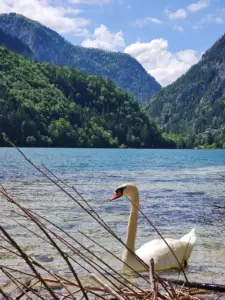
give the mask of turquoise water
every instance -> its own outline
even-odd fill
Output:
[[[113,149],[64,149],[24,148],[22,151],[36,162],[44,164],[56,172],[68,176],[75,176],[77,171],[120,171],[140,171],[157,170],[161,172],[171,170],[181,170],[185,169],[221,166],[225,166],[225,151],[221,150],[210,151],[204,150],[200,151],[192,150],[163,150]],[[0,148],[0,161],[3,171],[1,175],[1,180],[5,181],[10,180],[20,180],[25,179],[29,176],[36,179],[39,175],[34,173],[32,168],[28,168],[21,156],[15,149]]]
[[[129,211],[129,203],[125,198],[111,203],[109,199],[118,185],[128,181],[136,182],[139,188],[141,208],[144,212],[166,237],[180,238],[195,226],[198,238],[187,272],[190,280],[198,280],[212,282],[221,282],[221,278],[225,278],[225,237],[224,232],[225,224],[221,225],[217,216],[212,213],[213,204],[225,204],[225,151],[183,150],[146,150],[124,149],[31,149],[22,149],[26,155],[41,166],[45,165],[58,176],[69,184],[73,184],[97,211],[101,216],[122,238],[125,236]],[[78,233],[78,229],[88,234],[120,256],[123,248],[117,242],[89,217],[71,200],[28,164],[15,149],[0,148],[0,183],[24,205],[51,219],[97,253],[119,270],[121,266],[119,262],[85,239]],[[62,261],[52,252],[52,248],[39,239],[38,242],[15,223],[11,217],[21,222],[27,226],[32,226],[29,222],[11,213],[12,206],[0,197],[2,205],[0,216],[1,222],[34,257],[41,260],[55,257],[54,268],[65,272]],[[137,237],[137,247],[158,236],[144,219],[140,216]],[[23,266],[20,262],[0,251],[0,258],[6,264]],[[168,271],[163,275],[175,277],[174,271]]]

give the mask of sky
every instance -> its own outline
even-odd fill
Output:
[[[16,12],[37,21],[58,32],[73,44],[78,45],[128,53],[138,60],[146,70],[150,74],[163,86],[170,84],[187,71],[191,66],[199,61],[203,53],[209,48],[225,33],[225,0],[119,0],[0,0],[0,13]]]

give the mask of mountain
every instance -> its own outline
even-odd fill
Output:
[[[146,101],[151,95],[160,90],[161,86],[157,83],[155,79],[146,72],[142,65],[129,55],[124,53],[106,51],[98,49],[91,49],[73,45],[65,40],[62,36],[50,29],[21,15],[12,13],[8,14],[0,14],[0,28],[10,35],[18,37],[23,42],[27,44],[33,52],[37,59],[42,62],[49,62],[61,66],[71,66],[91,75],[98,75],[112,80],[122,89],[129,92],[140,102]]]
[[[129,147],[162,148],[175,147],[175,144],[163,138],[155,124],[139,106],[137,102],[127,93],[117,88],[113,81],[105,79],[99,76],[88,76],[74,68],[64,67],[58,67],[49,63],[36,62],[10,51],[5,47],[0,47],[0,147],[5,145],[2,137],[4,133],[15,143],[20,146],[30,146],[77,147],[117,147],[125,145]]]
[[[30,48],[16,37],[14,37],[6,33],[0,29],[0,46],[5,46],[11,50],[16,52],[27,57],[34,59],[35,57],[33,53]]]
[[[182,139],[181,144],[191,147],[195,146],[208,147],[216,147],[225,148],[225,107],[224,103],[225,95],[225,35],[223,35],[202,57],[199,63],[193,66],[186,74],[182,76],[175,82],[164,88],[150,98],[147,108],[150,114],[165,131],[171,134],[178,134]]]

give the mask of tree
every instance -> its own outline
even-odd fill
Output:
[[[133,147],[141,147],[141,138],[147,142],[146,147],[170,147],[170,141],[162,139],[161,134],[155,124],[139,106],[137,102],[127,93],[119,89],[113,82],[98,76],[88,76],[73,68],[55,66],[48,63],[34,62],[0,47],[0,83],[2,90],[0,88],[0,131],[6,133],[10,139],[19,146],[66,147],[118,147],[123,144]],[[0,139],[0,146],[5,145]]]
[[[28,146],[34,146],[36,143],[36,138],[32,136],[28,136],[26,139],[26,142]]]

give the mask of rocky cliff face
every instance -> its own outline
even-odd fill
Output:
[[[6,33],[0,29],[0,46],[5,46],[12,51],[16,52],[24,56],[34,59],[35,57],[33,53],[30,48],[16,37],[11,36],[11,35]]]

